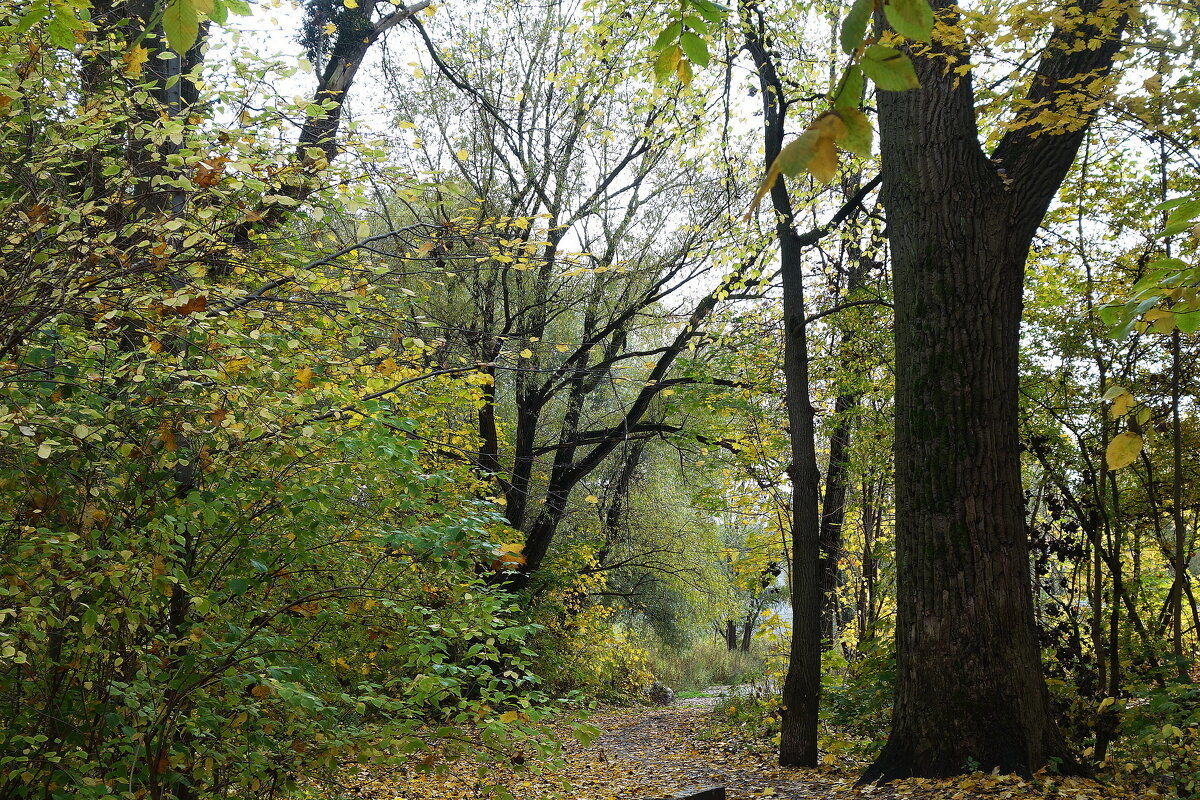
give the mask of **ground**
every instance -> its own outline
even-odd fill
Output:
[[[488,777],[503,783],[517,800],[656,800],[686,789],[725,785],[730,800],[770,797],[792,800],[973,800],[978,797],[1008,800],[1115,800],[1131,795],[1086,780],[1049,777],[1026,783],[1012,776],[972,775],[953,781],[903,781],[884,786],[853,787],[857,771],[834,767],[819,769],[783,769],[773,762],[768,753],[751,753],[739,743],[712,737],[708,718],[720,692],[712,691],[705,697],[681,700],[668,707],[605,708],[588,720],[605,732],[587,747],[572,742],[565,747],[565,769],[556,772],[498,774],[493,767]],[[401,770],[352,772],[339,794],[364,800],[464,800],[487,797],[481,791],[477,765],[459,761],[443,776]]]

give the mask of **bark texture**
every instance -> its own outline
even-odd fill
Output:
[[[1074,77],[1108,72],[1124,22],[1124,10],[1090,0],[1049,40],[1018,122],[989,158],[979,144],[970,74],[959,79],[945,65],[963,62],[965,54],[935,45],[930,56],[913,58],[923,88],[908,92],[879,92],[879,119],[885,205],[894,273],[896,333],[896,396],[897,690],[890,741],[860,781],[957,774],[978,769],[1027,774],[1068,753],[1051,717],[1037,648],[1021,481],[1018,430],[1018,354],[1024,266],[1031,240],[1077,151],[1092,112],[1079,109],[1072,125],[1045,129],[1036,117]],[[1101,38],[1098,49],[1068,47],[1079,37]],[[934,2],[944,19],[954,18],[949,3]],[[1088,20],[1103,7],[1109,18]]]

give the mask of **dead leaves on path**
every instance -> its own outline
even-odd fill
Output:
[[[1030,782],[1008,775],[973,774],[951,781],[912,779],[881,786],[853,787],[854,774],[834,768],[811,770],[785,769],[774,763],[769,753],[753,754],[730,742],[705,740],[708,707],[681,704],[670,708],[607,709],[589,721],[606,732],[586,748],[572,741],[564,745],[565,768],[555,772],[519,771],[510,766],[481,765],[464,758],[451,763],[442,775],[414,771],[361,768],[347,775],[341,795],[371,800],[471,800],[492,797],[488,785],[503,785],[516,800],[645,800],[667,796],[684,788],[725,784],[729,800],[750,800],[763,797],[796,800],[1125,800],[1135,796],[1152,800],[1160,795],[1073,778],[1045,777]]]

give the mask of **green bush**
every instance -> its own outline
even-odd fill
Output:
[[[1109,755],[1110,765],[1118,777],[1155,786],[1183,800],[1200,799],[1200,685],[1180,681],[1173,675],[1162,683],[1135,687],[1132,698],[1112,702],[1098,713],[1117,714],[1119,727]]]
[[[532,634],[507,595],[488,589],[476,571],[493,554],[494,513],[443,494],[440,476],[421,473],[415,448],[381,426],[363,424],[346,436],[313,431],[309,456],[297,461],[276,442],[252,461],[216,467],[186,496],[173,498],[171,472],[139,458],[107,459],[94,452],[38,457],[36,444],[8,448],[0,475],[9,525],[0,537],[0,615],[4,620],[0,646],[0,796],[57,798],[271,796],[299,776],[334,767],[345,755],[402,754],[465,744],[477,724],[485,746],[499,748],[537,719],[545,699],[526,667],[522,641]],[[368,457],[389,485],[363,485],[360,468]],[[23,479],[31,489],[13,491]]]
[[[894,643],[888,637],[863,644],[860,656],[851,663],[835,651],[828,651],[823,659],[822,688],[822,717],[830,744],[827,750],[845,752],[860,756],[871,756],[882,746],[887,737],[894,695],[895,667]]]

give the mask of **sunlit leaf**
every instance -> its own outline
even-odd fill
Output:
[[[1106,462],[1109,470],[1117,470],[1132,464],[1137,458],[1143,449],[1144,443],[1141,436],[1131,431],[1124,431],[1116,436],[1109,444],[1106,450]]]

